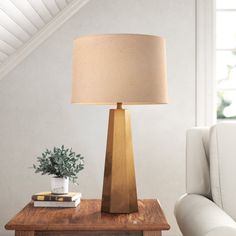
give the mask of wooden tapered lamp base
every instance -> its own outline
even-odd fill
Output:
[[[117,213],[129,213],[138,211],[136,186],[134,165],[132,140],[131,131],[130,120],[130,116],[128,111],[121,108],[121,104],[117,104],[117,109],[110,109],[107,143],[104,177],[103,187],[102,204],[101,208],[102,212]]]

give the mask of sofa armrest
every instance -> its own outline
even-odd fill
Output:
[[[175,209],[175,213],[176,219],[181,231],[184,236],[235,236],[236,234],[236,222],[220,208],[216,204],[205,197],[200,195],[192,194],[188,194],[181,197],[176,204]]]

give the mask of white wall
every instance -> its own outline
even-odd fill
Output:
[[[195,0],[190,0],[91,0],[81,11],[66,23],[55,33],[0,82],[0,184],[1,188],[0,201],[0,236],[14,235],[4,230],[3,225],[25,204],[29,201],[32,194],[49,188],[49,178],[34,174],[32,169],[28,168],[45,148],[63,144],[73,147],[75,151],[82,153],[86,158],[86,168],[80,175],[80,184],[79,189],[85,198],[100,198],[101,196],[108,115],[109,106],[70,105],[71,83],[71,68],[72,40],[81,35],[105,33],[136,33],[160,35],[166,37],[167,45],[168,79],[169,87],[169,104],[158,106],[133,106],[127,107],[131,110],[137,182],[139,198],[159,198],[165,211],[172,229],[164,235],[179,235],[173,212],[174,203],[185,190],[185,130],[195,124]]]

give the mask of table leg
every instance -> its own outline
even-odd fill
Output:
[[[15,231],[15,236],[35,236],[35,231]]]
[[[162,235],[161,231],[143,231],[143,236],[161,236]]]

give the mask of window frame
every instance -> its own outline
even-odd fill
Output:
[[[195,83],[196,95],[196,126],[209,126],[214,124],[217,122],[216,107],[216,85],[215,66],[216,34],[215,30],[216,20],[216,4],[215,0],[195,0],[196,18],[196,61],[196,75],[195,73],[196,79]]]

